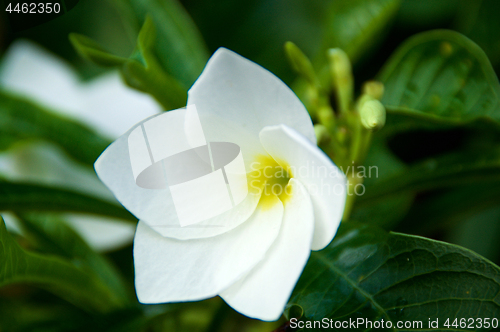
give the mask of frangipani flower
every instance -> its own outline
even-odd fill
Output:
[[[0,74],[0,88],[15,94],[23,96],[60,114],[79,121],[100,132],[103,136],[114,139],[125,132],[129,127],[143,118],[160,112],[161,108],[151,97],[127,87],[122,82],[118,72],[108,73],[88,82],[82,82],[74,70],[62,60],[33,43],[21,40],[10,46],[2,60]],[[73,161],[55,146],[46,142],[30,142],[0,154],[0,173],[10,179],[22,181],[30,181],[63,187],[112,200],[114,199],[91,170]],[[93,247],[100,250],[109,250],[131,242],[134,232],[134,226],[109,218],[69,214],[64,217],[85,239]]]
[[[191,88],[188,95],[188,108],[195,104],[206,142],[231,142],[240,146],[248,176],[249,193],[243,201],[228,211],[194,225],[179,228],[175,209],[169,189],[148,190],[137,186],[132,175],[128,147],[128,137],[140,124],[109,146],[96,162],[95,167],[99,177],[113,192],[118,200],[140,219],[134,241],[135,283],[139,301],[145,303],[157,303],[200,300],[219,295],[234,309],[248,316],[263,320],[275,320],[279,318],[312,250],[320,250],[331,242],[340,223],[346,198],[345,177],[324,153],[317,147],[312,122],[302,103],[284,83],[264,68],[222,47],[212,57],[201,75]],[[175,143],[164,141],[166,145]]]

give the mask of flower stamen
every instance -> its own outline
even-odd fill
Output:
[[[248,179],[249,193],[252,194],[261,194],[259,205],[262,207],[270,206],[275,201],[272,197],[278,197],[284,205],[288,201],[292,194],[292,188],[289,184],[290,179],[293,177],[290,167],[284,162],[278,162],[268,155],[259,155],[251,165],[251,170],[247,175]]]

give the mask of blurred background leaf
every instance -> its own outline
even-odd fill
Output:
[[[160,58],[155,53],[155,46],[162,43],[158,40],[156,30],[154,23],[149,16],[145,21],[137,39],[137,45],[136,49],[129,58],[123,58],[109,53],[96,42],[84,36],[76,34],[71,34],[70,39],[76,50],[85,58],[99,65],[107,67],[117,67],[121,69],[121,73],[124,80],[129,86],[143,92],[148,93],[153,97],[167,110],[178,108],[185,106],[187,98],[187,90],[182,86],[180,82],[169,74],[165,73],[160,63]]]
[[[399,8],[400,4],[399,0],[358,0],[354,1],[332,1],[327,11],[327,17],[324,28],[324,34],[320,51],[318,55],[318,60],[322,65],[323,68],[326,64],[326,51],[330,48],[341,48],[347,53],[351,61],[355,63],[361,58],[366,58],[372,48],[383,40],[384,36],[387,32],[391,20]]]
[[[80,266],[85,265],[97,274],[109,288],[118,294],[128,295],[128,302],[131,302],[132,297],[121,276],[115,268],[103,257],[90,248],[86,242],[63,220],[57,216],[45,215],[39,215],[35,213],[25,213],[17,215],[21,225],[27,236],[31,238],[30,243],[36,243],[36,248],[45,253],[56,255],[72,260],[72,262]]]
[[[492,63],[496,68],[500,63],[500,42],[496,36],[495,31],[499,31],[500,27],[500,23],[497,18],[500,11],[500,2],[493,0],[482,0],[471,3],[463,0],[457,8],[458,12],[456,22],[457,30],[463,33],[477,43],[485,52]]]
[[[41,211],[76,212],[88,214],[94,214],[117,218],[135,222],[137,219],[121,206],[102,199],[78,192],[56,187],[51,187],[32,183],[12,182],[0,180],[0,210],[18,212]]]
[[[0,219],[0,237],[1,241],[0,250],[0,285],[3,286],[14,283],[34,283],[55,293],[72,303],[81,307],[86,310],[104,312],[126,306],[128,302],[123,293],[114,292],[103,284],[103,282],[95,272],[88,267],[74,265],[72,262],[57,257],[28,252],[20,247],[6,230],[4,222]]]
[[[118,8],[121,9],[127,24],[137,29],[145,23],[146,16],[150,15],[154,25],[157,29],[157,37],[154,42],[154,50],[165,71],[170,75],[175,78],[187,89],[192,85],[203,69],[209,57],[209,54],[199,31],[189,15],[184,9],[180,2],[176,0],[113,0],[118,4]]]
[[[52,142],[58,145],[69,155],[78,161],[88,165],[92,165],[96,159],[111,142],[107,139],[100,136],[91,129],[73,120],[50,112],[30,101],[25,98],[14,96],[0,90],[0,151],[5,150],[17,143],[21,141],[30,140],[34,141],[39,140],[44,140]]]

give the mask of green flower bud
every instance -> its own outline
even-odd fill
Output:
[[[379,129],[383,127],[385,123],[386,119],[386,112],[385,108],[380,101],[375,99],[371,99],[363,103],[359,111],[360,116],[362,125],[367,129],[373,130],[374,129]]]
[[[344,113],[349,111],[353,100],[353,89],[354,83],[351,64],[347,54],[341,49],[336,48],[327,50],[330,63],[330,72],[332,79],[333,87],[337,97],[340,111]]]
[[[285,43],[285,52],[292,67],[296,72],[307,80],[311,84],[315,86],[319,86],[319,81],[317,77],[314,69],[308,57],[292,42],[289,41]]]
[[[362,90],[362,94],[364,94],[368,95],[374,99],[381,100],[382,97],[384,92],[384,87],[383,83],[375,81],[368,81],[363,84]]]

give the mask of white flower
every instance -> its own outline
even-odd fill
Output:
[[[27,41],[17,41],[9,48],[2,61],[0,75],[0,87],[5,90],[25,97],[61,114],[77,120],[100,132],[103,136],[114,139],[125,132],[129,127],[145,117],[160,112],[161,108],[148,96],[126,87],[122,82],[117,72],[106,74],[87,83],[81,81],[72,68],[61,59],[56,57],[35,44]],[[14,180],[30,181],[63,187],[98,196],[109,200],[115,200],[91,170],[71,160],[57,147],[46,142],[37,142],[22,145],[0,154],[0,173]],[[134,229],[133,225],[107,218],[70,214],[64,217],[95,249],[108,250],[124,245],[132,240]]]
[[[219,295],[234,309],[248,316],[263,320],[275,320],[279,318],[312,250],[320,250],[331,242],[340,223],[346,198],[345,177],[324,153],[317,147],[312,122],[302,103],[284,83],[264,68],[226,49],[219,49],[209,61],[204,71],[189,91],[188,105],[195,105],[207,142],[231,142],[240,145],[250,184],[255,179],[253,191],[236,207],[216,217],[188,227],[172,227],[177,221],[175,211],[168,189],[150,190],[138,187],[132,177],[126,134],[114,142],[99,158],[95,165],[99,177],[113,192],[120,202],[140,219],[134,241],[135,283],[138,297],[141,303],[157,303],[200,300]],[[274,186],[288,191],[283,193],[268,191]]]

